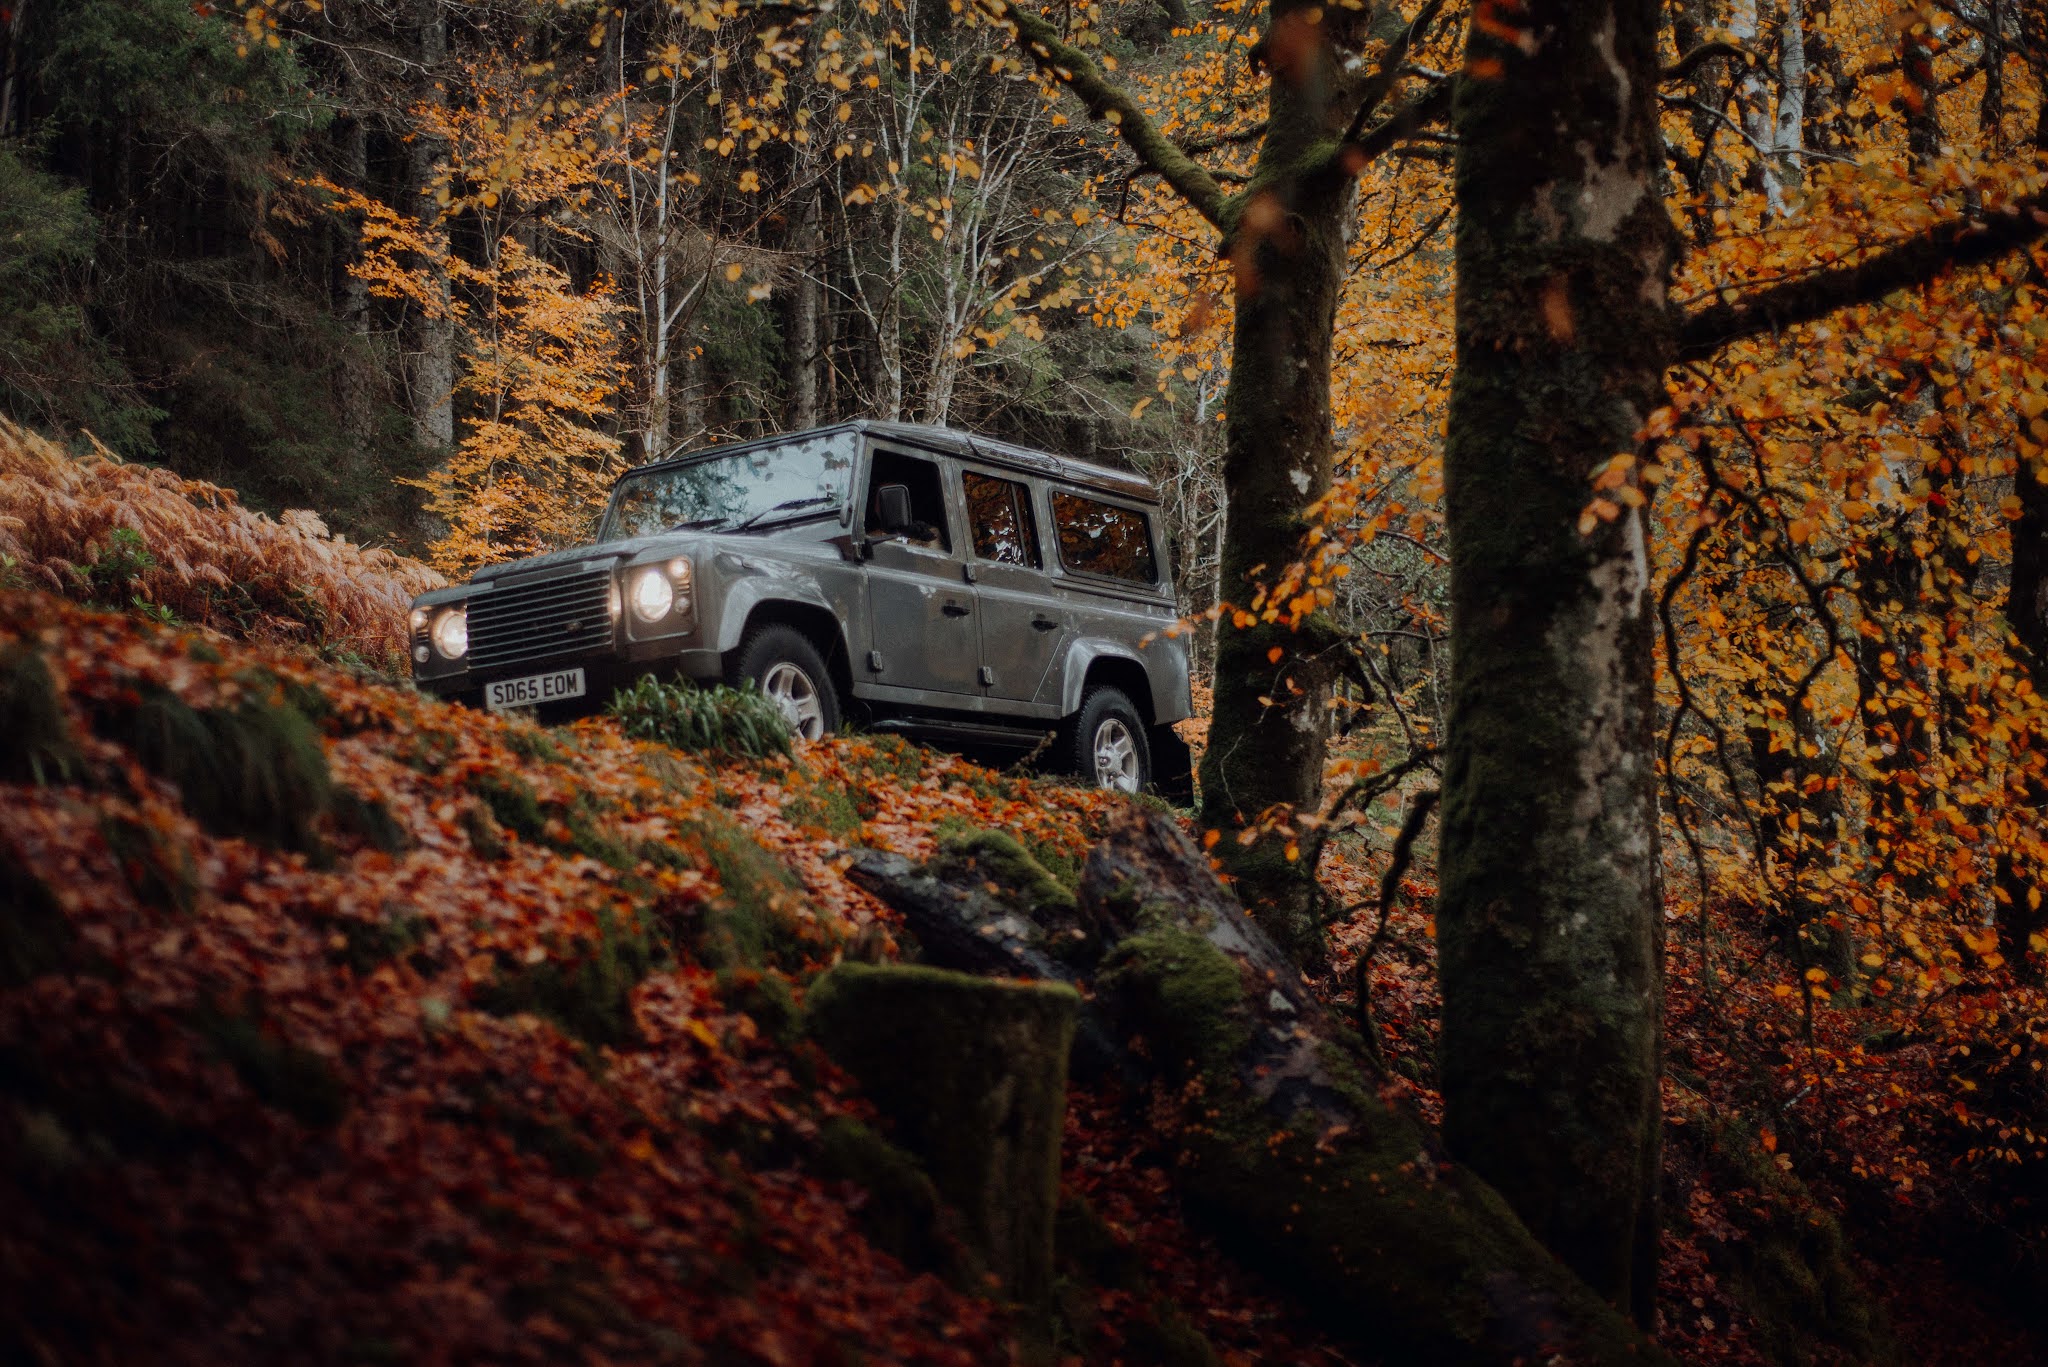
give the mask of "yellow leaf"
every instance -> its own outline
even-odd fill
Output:
[[[744,269],[742,265],[735,263],[728,266],[725,273],[725,277],[728,282],[738,282],[744,273]]]

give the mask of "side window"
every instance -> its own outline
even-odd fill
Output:
[[[1051,498],[1061,562],[1069,570],[1147,584],[1158,581],[1147,515],[1070,492],[1056,491]]]
[[[1040,560],[1028,486],[1014,481],[972,471],[962,471],[966,508],[975,556],[985,560],[1037,568]]]
[[[877,451],[872,460],[865,505],[865,526],[871,530],[880,525],[878,490],[887,485],[900,484],[908,489],[914,526],[906,538],[912,543],[939,550],[951,550],[945,499],[939,466],[934,461],[890,451]]]

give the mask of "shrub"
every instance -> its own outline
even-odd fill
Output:
[[[658,742],[687,752],[714,752],[757,758],[791,754],[793,734],[779,707],[750,687],[737,689],[721,685],[706,690],[687,683],[669,683],[644,675],[630,688],[618,691],[608,709],[629,738]]]
[[[148,606],[244,638],[351,650],[369,660],[402,659],[406,648],[406,614],[413,596],[446,581],[419,562],[332,536],[314,513],[292,509],[276,519],[242,508],[233,492],[161,469],[123,462],[101,447],[80,459],[0,418],[0,556],[7,578],[80,598]]]

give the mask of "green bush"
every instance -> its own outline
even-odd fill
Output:
[[[659,742],[689,752],[716,752],[756,758],[791,754],[793,734],[779,707],[751,688],[737,689],[721,685],[706,690],[687,683],[669,683],[644,675],[630,688],[617,691],[608,709],[629,738]]]

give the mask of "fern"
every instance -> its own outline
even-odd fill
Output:
[[[792,753],[793,731],[779,708],[750,685],[739,690],[722,684],[706,690],[687,683],[669,683],[645,675],[629,688],[617,691],[608,709],[628,737],[661,743],[687,752],[712,752],[757,758]]]

